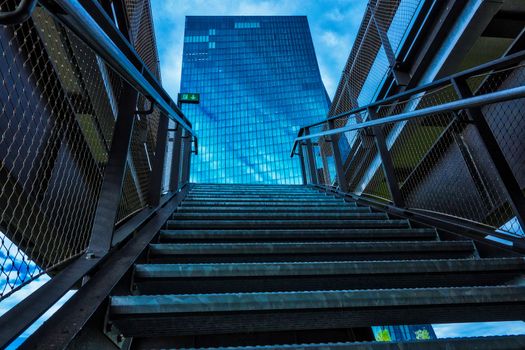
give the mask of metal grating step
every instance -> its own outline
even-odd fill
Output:
[[[183,230],[161,230],[159,239],[163,242],[174,242],[190,240],[197,241],[226,241],[230,242],[239,241],[325,241],[387,241],[436,240],[438,237],[435,229],[417,228],[378,228],[356,229],[303,229],[297,230],[275,229],[270,229],[266,230],[262,229],[220,230],[215,229],[203,230],[197,230],[191,228]]]
[[[249,346],[210,348],[198,348],[201,350],[297,350],[501,350],[521,350],[525,349],[525,335],[513,335],[509,336],[495,336],[464,338],[452,338],[428,340],[393,342],[350,342],[330,343],[308,344],[294,344],[255,346]],[[196,348],[178,348],[182,350],[196,350]]]
[[[525,263],[522,258],[516,260],[496,259],[476,260],[470,259],[436,260],[345,262],[304,262],[212,264],[140,264],[136,266],[134,277],[134,291],[143,294],[172,294],[264,292],[307,290],[346,289],[421,288],[480,286],[492,286],[508,284],[524,277]]]
[[[360,219],[356,218],[355,220],[248,220],[177,220],[168,220],[166,226],[169,229],[261,229],[268,228],[293,229],[300,229],[321,228],[325,229],[334,228],[409,228],[409,224],[407,220],[388,220]]]
[[[367,213],[372,211],[369,207],[362,207],[341,205],[334,207],[324,207],[310,206],[306,207],[302,206],[283,206],[279,207],[259,206],[255,207],[251,206],[225,207],[220,206],[200,207],[193,207],[183,206],[177,209],[177,213],[255,213],[308,213],[312,214],[329,213]]]
[[[344,203],[343,199],[338,199],[330,197],[308,198],[294,198],[293,196],[287,197],[262,198],[258,197],[243,197],[239,196],[225,197],[203,197],[189,196],[183,202],[201,201],[205,201],[209,203],[218,202],[256,202],[273,203],[280,202],[291,203],[295,203],[295,205],[300,205],[303,203],[315,202],[319,204],[320,203]]]
[[[431,320],[436,323],[511,320],[521,320],[525,311],[525,286],[491,286],[479,287],[349,290],[258,293],[186,294],[151,295],[137,296],[115,296],[111,298],[110,305],[111,320],[125,336],[139,336],[216,334],[281,330],[350,328],[379,324],[414,324],[427,323]]]
[[[237,213],[233,212],[219,213],[208,212],[210,213],[186,212],[175,212],[171,217],[175,220],[251,220],[305,220],[310,221],[314,220],[318,221],[335,220],[342,220],[346,221],[359,219],[376,220],[388,219],[387,213],[374,212],[358,212],[336,213],[321,213],[317,214],[311,213],[283,213],[279,212],[273,213],[264,212],[246,213]]]
[[[353,202],[345,202],[341,201],[325,202],[320,203],[316,201],[314,202],[304,202],[298,203],[294,201],[275,202],[254,201],[256,202],[242,201],[236,201],[185,201],[180,205],[183,207],[206,207],[210,206],[223,207],[229,207],[248,206],[260,208],[267,207],[277,208],[284,207],[309,208],[338,208],[355,207],[358,205]]]
[[[151,244],[149,251],[149,262],[243,262],[266,261],[304,261],[381,260],[433,259],[474,258],[476,253],[475,247],[471,241],[403,241],[399,242],[285,242],[233,243],[173,243]]]

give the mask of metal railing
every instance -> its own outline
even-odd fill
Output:
[[[338,115],[321,122],[301,128],[294,143],[291,156],[299,155],[302,161],[304,183],[331,187],[358,199],[378,203],[402,213],[430,217],[441,222],[454,223],[458,227],[505,239],[519,249],[523,249],[525,218],[525,119],[523,115],[525,91],[525,51],[512,55]]]
[[[2,84],[0,120],[0,202],[0,301],[43,274],[48,274],[52,277],[39,294],[29,298],[2,317],[0,334],[0,346],[5,345],[43,313],[69,289],[106,258],[115,246],[124,241],[171,199],[186,188],[189,181],[189,159],[196,151],[196,137],[188,120],[162,87],[157,78],[144,63],[132,44],[123,34],[125,28],[117,27],[98,2],[93,0],[58,0],[40,2],[22,23],[0,27],[0,44],[4,55],[0,59],[0,75]],[[13,8],[17,2],[1,1],[0,9]]]

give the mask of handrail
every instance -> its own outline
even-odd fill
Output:
[[[28,19],[31,15],[33,10],[37,4],[37,0],[22,0],[13,11],[5,12],[0,12],[0,25],[8,25],[17,24],[22,22]]]
[[[506,101],[523,97],[525,97],[525,85],[520,87],[512,88],[472,97],[446,103],[439,105],[395,115],[361,123],[349,125],[339,128],[326,130],[322,132],[297,137],[294,141],[290,157],[293,157],[298,142],[305,140],[338,134],[351,131],[397,122],[423,117],[427,116],[431,114],[440,113],[469,108],[478,107],[483,105]]]
[[[129,83],[142,94],[148,97],[170,118],[178,123],[195,137],[196,135],[180,110],[159,83],[156,88],[146,79],[142,73],[130,60],[114,42],[101,28],[86,9],[81,4],[79,0],[54,0],[64,12],[51,11],[63,24],[73,31],[81,38],[102,58]],[[132,50],[137,57],[133,57],[134,60],[138,60],[143,64],[142,69],[147,69],[142,61],[133,49]],[[90,2],[95,6],[100,6],[94,2]]]
[[[299,133],[301,133],[303,129],[319,126],[329,122],[361,112],[373,107],[376,107],[396,101],[412,95],[448,85],[452,79],[464,79],[476,75],[502,68],[509,67],[522,61],[525,59],[525,51],[521,51],[514,54],[468,69],[423,85],[414,88],[366,105],[358,107],[309,125],[300,128]]]

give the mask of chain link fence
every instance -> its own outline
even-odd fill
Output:
[[[52,273],[85,252],[88,246],[105,169],[107,164],[124,81],[106,62],[68,28],[58,22],[43,7],[36,7],[30,19],[18,25],[0,27],[0,45],[3,53],[0,59],[1,98],[0,125],[0,202],[0,300],[45,273]],[[150,179],[154,158],[156,148],[161,110],[140,94],[136,105],[139,112],[135,117],[127,161],[117,218],[118,223],[149,205]],[[159,78],[158,60],[152,26],[149,0],[126,1],[131,27],[132,43],[149,69]],[[0,0],[0,11],[11,10],[18,2]]]

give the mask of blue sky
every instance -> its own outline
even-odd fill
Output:
[[[166,0],[152,0],[152,9],[159,53],[160,57],[162,78],[165,89],[174,97],[179,92],[185,15],[306,15],[308,18],[322,78],[328,93],[332,99],[348,56],[368,0],[331,0],[317,1],[283,0],[279,1],[273,0],[262,1],[244,0],[237,1],[231,0],[200,0],[188,1]]]

